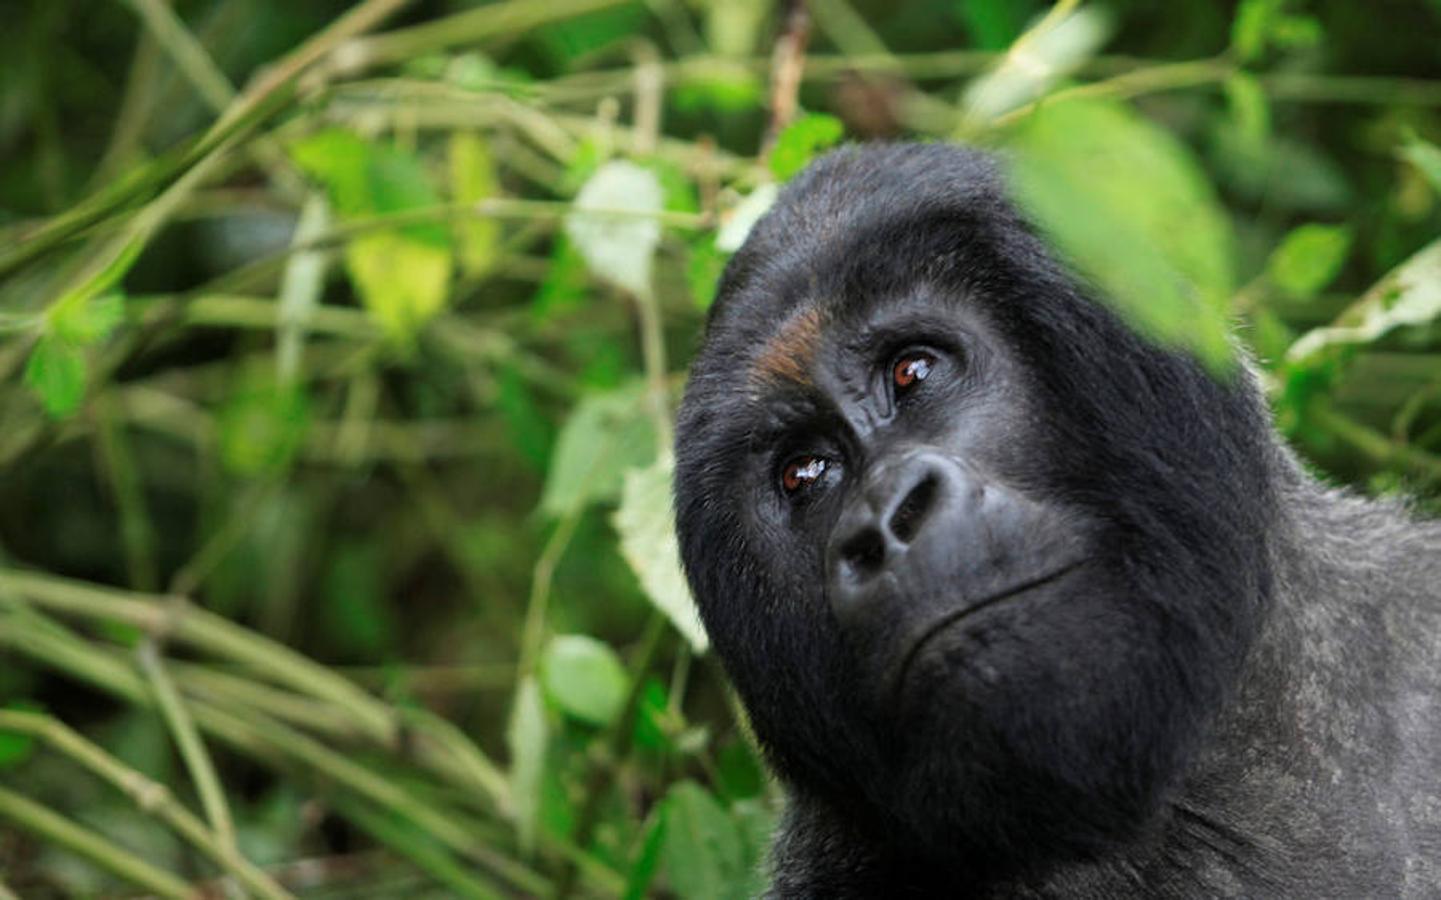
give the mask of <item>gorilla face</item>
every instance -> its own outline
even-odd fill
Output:
[[[976,153],[939,146],[896,146],[834,153],[791,185],[728,268],[679,419],[677,507],[683,558],[704,619],[774,764],[794,789],[839,806],[862,809],[861,827],[916,856],[1004,868],[1010,859],[1091,853],[1142,830],[1196,747],[1206,723],[1234,681],[1270,591],[1264,538],[1271,518],[1265,416],[1247,381],[1218,382],[1181,355],[1149,346],[1083,294],[1012,211],[989,164]]]

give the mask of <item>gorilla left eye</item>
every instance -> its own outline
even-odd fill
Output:
[[[829,461],[820,456],[800,456],[788,462],[781,473],[781,483],[787,494],[793,494],[819,481],[829,466]]]
[[[921,351],[909,351],[897,359],[892,368],[892,376],[895,387],[902,390],[910,388],[917,383],[926,379],[930,374],[936,362],[936,358],[931,354]]]

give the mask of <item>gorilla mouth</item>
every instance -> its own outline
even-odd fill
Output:
[[[1025,580],[981,600],[945,614],[926,627],[906,652],[898,668],[889,693],[898,701],[912,665],[927,645],[939,635],[966,619],[1001,602],[1013,599],[1057,581],[1080,567],[1085,560],[1078,560],[1061,566],[1045,574]]]

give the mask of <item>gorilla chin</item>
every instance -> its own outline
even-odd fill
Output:
[[[1306,474],[1274,432],[1263,397],[1248,369],[1218,378],[1185,354],[1138,337],[1061,264],[1013,207],[994,163],[977,151],[937,144],[848,148],[825,157],[795,179],[726,267],[677,422],[676,514],[682,558],[704,622],[790,800],[772,851],[772,897],[966,896],[971,897],[1435,897],[1441,880],[1441,722],[1441,526],[1414,520],[1404,509],[1329,490]]]

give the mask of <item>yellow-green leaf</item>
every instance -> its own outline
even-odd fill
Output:
[[[453,198],[460,203],[475,203],[498,195],[498,181],[495,164],[489,146],[481,135],[473,132],[454,132],[449,143],[449,160]],[[456,219],[454,226],[459,264],[466,274],[473,277],[486,273],[497,261],[501,227],[497,220],[466,212]]]
[[[444,308],[448,296],[452,262],[451,250],[397,231],[377,232],[356,237],[347,246],[345,256],[347,270],[365,306],[387,334],[402,342],[408,342],[427,321]]]
[[[1133,327],[1156,339],[1186,348],[1215,368],[1230,362],[1226,312],[1232,291],[1232,235],[1223,209],[1189,150],[1173,136],[1120,104],[1081,100],[1050,103],[1032,116],[1012,135],[1014,185],[1022,206]]]
[[[1268,261],[1267,274],[1275,285],[1291,295],[1304,298],[1313,296],[1332,281],[1341,270],[1351,246],[1352,230],[1345,225],[1326,225],[1313,223],[1300,226],[1290,232]]]

